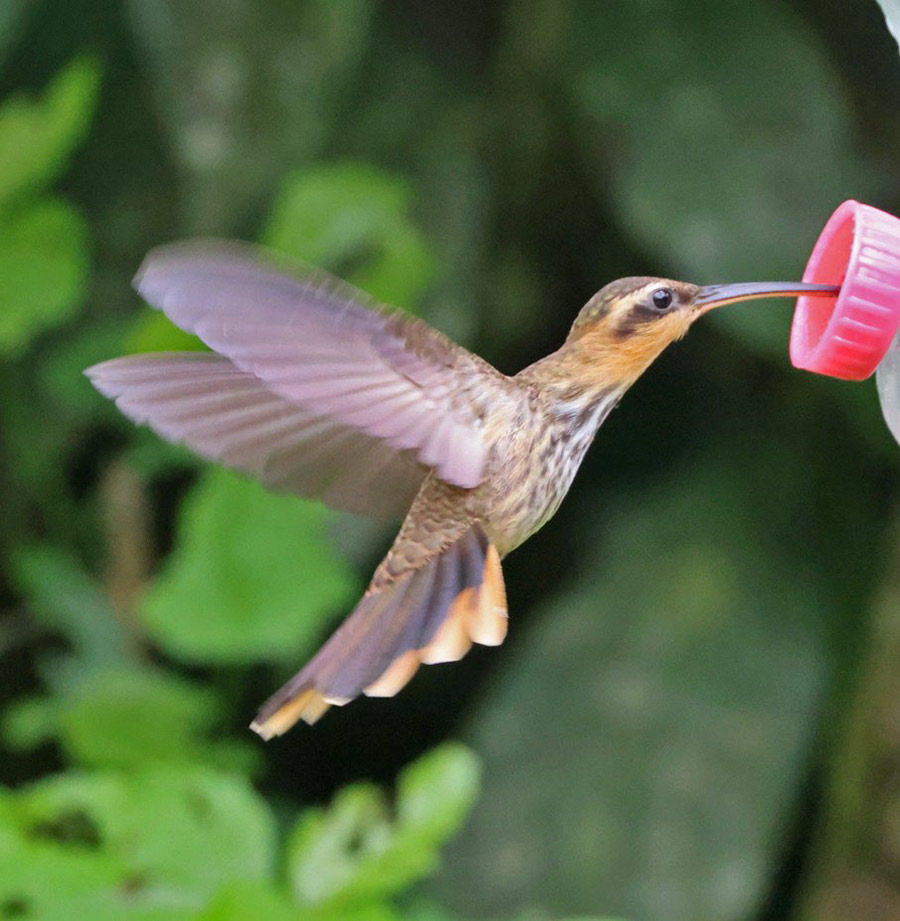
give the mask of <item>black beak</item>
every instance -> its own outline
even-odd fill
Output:
[[[760,282],[758,283],[742,283],[706,286],[702,288],[694,301],[694,306],[702,312],[731,303],[760,298],[812,296],[823,297],[836,297],[840,290],[839,286],[801,282],[791,283],[780,283]]]

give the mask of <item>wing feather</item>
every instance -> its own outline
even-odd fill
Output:
[[[354,427],[400,451],[412,450],[446,481],[468,488],[476,486],[483,477],[488,450],[481,433],[487,383],[504,379],[498,372],[421,321],[382,308],[341,283],[322,275],[305,277],[287,274],[266,263],[249,247],[188,244],[162,248],[149,255],[135,281],[139,293],[182,328],[199,336],[206,344],[285,399],[303,405],[308,413],[331,418],[338,425]]]
[[[116,401],[122,411],[137,422],[145,423],[169,440],[184,443],[203,456],[259,477],[265,485],[321,500],[332,507],[354,513],[389,518],[404,515],[428,471],[411,451],[399,451],[383,440],[318,414],[271,391],[260,379],[237,368],[229,359],[212,354],[183,352],[128,356],[99,364],[86,372],[99,390]]]

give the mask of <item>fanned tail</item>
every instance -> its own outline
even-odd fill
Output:
[[[280,735],[301,719],[312,725],[332,705],[342,705],[363,693],[369,696],[386,697],[395,695],[413,676],[420,665],[454,661],[465,655],[473,642],[485,645],[500,645],[507,632],[507,606],[499,554],[478,523],[425,565],[380,588],[367,592],[355,609],[309,664],[267,701],[250,727],[266,739]]]

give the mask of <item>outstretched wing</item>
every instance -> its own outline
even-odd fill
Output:
[[[137,423],[145,423],[170,441],[184,443],[201,455],[258,477],[265,485],[321,500],[335,509],[382,518],[403,517],[428,471],[410,450],[398,451],[379,438],[315,413],[269,390],[258,377],[238,369],[229,359],[209,353],[182,352],[129,356],[98,364],[86,372],[99,391],[115,400],[120,409]]]
[[[365,301],[363,295],[324,275],[299,276],[282,272],[263,260],[253,248],[223,244],[181,244],[151,252],[135,279],[138,292],[180,327],[193,333],[240,370],[258,378],[269,390],[314,415],[377,438],[399,451],[412,450],[420,462],[446,481],[469,489],[483,478],[488,449],[481,434],[486,380],[503,377],[494,369],[423,322]]]

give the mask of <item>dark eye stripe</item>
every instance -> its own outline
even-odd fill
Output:
[[[614,329],[614,334],[617,339],[626,339],[643,327],[658,320],[668,309],[677,303],[676,294],[669,288],[658,288],[640,301],[634,304],[628,312],[619,320]],[[665,295],[665,304],[661,305],[656,302],[659,295]]]
[[[627,314],[620,319],[614,329],[614,335],[619,339],[626,339],[643,327],[659,319],[661,315],[660,311],[645,304],[636,304]]]

